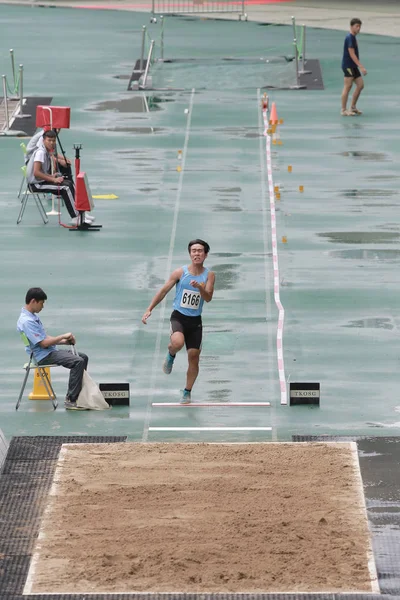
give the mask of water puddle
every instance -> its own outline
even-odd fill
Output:
[[[218,264],[212,266],[212,271],[214,271],[216,276],[216,282],[215,286],[216,290],[224,290],[233,289],[238,280],[239,276],[239,265],[235,264]]]
[[[345,250],[331,251],[330,256],[339,258],[355,260],[363,260],[375,262],[396,262],[400,261],[400,250],[389,250],[381,249],[383,250],[354,249]]]
[[[343,152],[337,153],[338,156],[349,157],[355,158],[360,160],[378,162],[387,162],[392,160],[387,154],[378,152],[364,151],[347,151]]]
[[[362,319],[351,321],[343,327],[356,328],[376,328],[381,329],[392,330],[395,328],[393,324],[392,319],[388,318],[365,318],[367,319]]]
[[[345,190],[342,190],[341,195],[348,198],[353,198],[360,199],[367,198],[388,197],[396,195],[398,193],[397,190],[385,189],[349,189]]]
[[[109,111],[123,113],[145,113],[162,110],[160,104],[170,102],[175,102],[175,99],[169,98],[163,98],[156,96],[147,96],[144,94],[140,95],[137,95],[117,100],[110,100],[101,102],[86,110],[101,112],[102,111]]]
[[[110,132],[120,133],[145,134],[150,134],[159,133],[166,130],[165,128],[157,127],[129,127],[125,128],[121,127],[117,127],[113,128],[98,128],[97,131]]]
[[[382,232],[327,232],[318,234],[319,237],[328,238],[332,243],[362,244],[369,243],[371,244],[388,243],[397,241],[400,237],[400,233]]]

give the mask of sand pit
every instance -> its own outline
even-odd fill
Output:
[[[367,523],[354,444],[300,444],[280,443],[252,444],[75,444],[63,446],[24,593],[180,592],[316,592],[377,591]]]

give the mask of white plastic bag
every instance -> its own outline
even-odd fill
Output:
[[[100,410],[109,409],[110,407],[104,398],[98,386],[85,370],[83,374],[82,384],[82,388],[77,400],[77,406],[81,408],[89,409],[94,410]]]

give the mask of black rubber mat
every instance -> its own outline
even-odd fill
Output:
[[[318,59],[309,59],[305,61],[305,71],[309,71],[310,73],[300,74],[300,84],[305,86],[307,90],[323,90],[324,88],[321,66]],[[300,60],[299,68],[302,69],[302,64]]]
[[[22,437],[12,438],[6,458],[7,461],[20,460],[32,461],[43,460],[53,460],[57,459],[61,445],[67,443],[112,443],[125,441],[126,437],[111,436],[107,437],[97,436],[20,436]]]
[[[372,542],[380,589],[382,594],[400,595],[400,461],[400,437],[372,437],[364,436],[360,437],[310,436],[297,436],[292,438],[295,442],[317,441],[355,441],[357,444],[360,468],[363,481],[365,498],[370,529],[372,536]]]
[[[25,115],[30,115],[22,118],[16,118],[10,128],[11,130],[18,131],[23,131],[27,135],[32,136],[36,131],[36,107],[40,105],[50,105],[52,101],[52,97],[27,97],[25,102],[23,111]]]

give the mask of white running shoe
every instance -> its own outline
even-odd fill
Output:
[[[78,216],[71,219],[71,224],[74,226],[78,226],[81,224],[80,221],[80,216]],[[87,218],[86,214],[85,216],[84,223],[87,225],[91,225],[93,222],[93,220]]]

